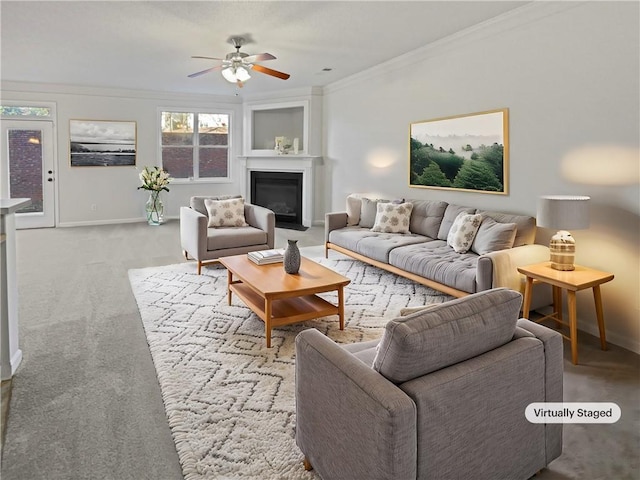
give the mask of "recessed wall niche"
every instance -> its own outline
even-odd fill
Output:
[[[285,137],[292,142],[294,138],[299,138],[298,147],[300,151],[305,151],[304,138],[304,106],[295,107],[268,109],[253,110],[252,115],[253,134],[251,140],[251,150],[273,150],[275,147],[275,137]]]

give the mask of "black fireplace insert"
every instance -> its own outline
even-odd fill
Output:
[[[262,206],[274,211],[276,218],[276,227],[300,230],[307,230],[302,224],[303,173],[294,172],[279,172],[251,171],[251,203]]]

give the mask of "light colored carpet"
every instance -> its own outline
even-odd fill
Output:
[[[316,479],[314,472],[305,472],[302,466],[302,454],[295,444],[294,337],[304,329],[314,327],[339,343],[347,343],[379,338],[384,324],[404,307],[444,302],[448,296],[375,268],[350,259],[318,259],[321,263],[350,278],[352,282],[345,290],[345,330],[340,332],[336,315],[273,330],[272,349],[265,348],[264,323],[235,297],[232,305],[228,306],[226,291],[227,274],[224,268],[206,268],[201,276],[195,275],[193,265],[185,264],[130,270],[129,277],[139,309],[158,377],[169,423],[186,480],[222,479]],[[336,294],[324,294],[325,298],[336,301]]]

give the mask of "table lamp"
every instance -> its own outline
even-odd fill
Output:
[[[567,230],[585,229],[589,227],[588,196],[577,196],[554,195],[540,197],[538,201],[537,214],[537,225],[544,228],[557,229],[558,231],[550,240],[550,252],[551,268],[562,271],[569,271],[574,270],[575,250],[575,241],[572,236]]]

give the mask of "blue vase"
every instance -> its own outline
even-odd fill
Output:
[[[286,273],[293,274],[298,273],[300,267],[301,259],[300,253],[297,244],[297,240],[288,240],[288,245],[284,253],[283,263],[284,269]]]

